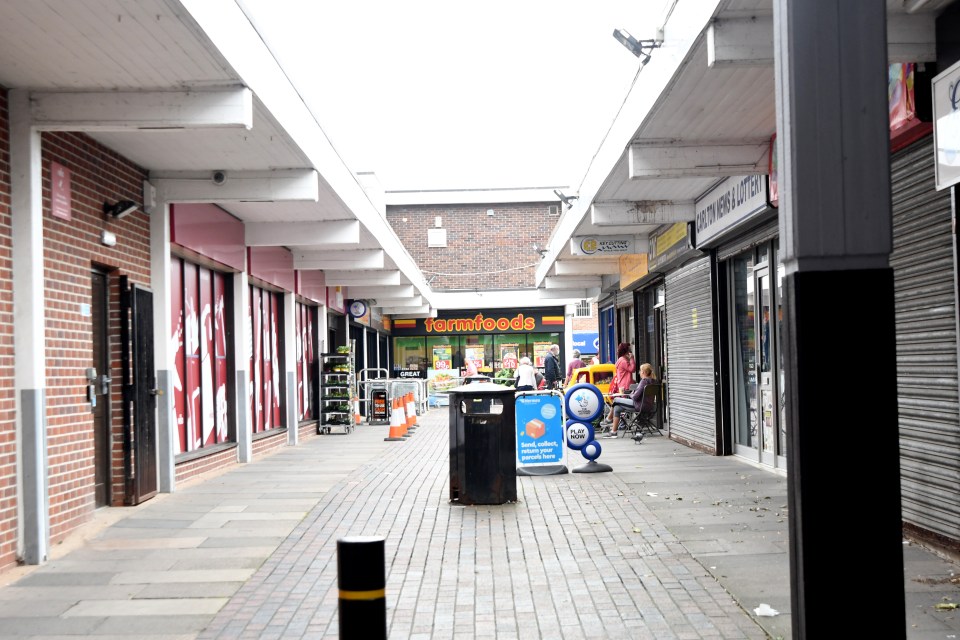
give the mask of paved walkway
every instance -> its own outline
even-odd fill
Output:
[[[350,436],[325,435],[131,508],[101,510],[88,531],[60,547],[49,564],[0,576],[0,603],[0,638],[134,637],[161,640],[205,638],[337,638],[336,539],[348,535],[381,535],[386,537],[388,622],[391,638],[717,638],[790,638],[786,479],[735,459],[707,456],[659,437],[648,437],[640,447],[627,440],[602,440],[602,461],[613,466],[613,473],[518,478],[518,503],[499,506],[465,507],[448,503],[447,412],[440,408],[420,417],[422,426],[408,442],[383,442],[387,426],[362,426]],[[933,609],[939,601],[960,602],[959,567],[919,548],[906,545],[905,562],[909,639],[960,638],[960,613]],[[837,576],[851,581],[851,603],[839,603],[833,615],[880,615],[862,609],[870,588],[856,583],[856,576]],[[779,614],[757,617],[754,609],[766,604]],[[586,462],[574,453],[571,468]]]

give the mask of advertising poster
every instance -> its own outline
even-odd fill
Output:
[[[500,352],[501,368],[512,369],[516,369],[518,365],[518,358],[519,344],[500,344]]]
[[[546,466],[565,466],[565,442],[561,396],[553,394],[529,394],[517,396],[515,407],[517,438],[517,469]]]
[[[432,360],[432,368],[436,370],[450,370],[452,367],[452,349],[450,345],[437,345],[433,347]]]
[[[536,342],[533,344],[534,360],[534,367],[544,367],[544,362],[546,355],[549,351],[551,344],[550,342]]]
[[[476,371],[480,371],[484,366],[484,359],[485,355],[484,346],[480,345],[465,345],[465,356],[464,367],[468,367],[468,363],[472,363]]]

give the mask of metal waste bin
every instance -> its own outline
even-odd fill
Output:
[[[450,472],[450,501],[468,505],[485,504],[502,504],[517,500],[516,483],[515,395],[514,389],[488,382],[475,382],[448,390],[449,400]]]

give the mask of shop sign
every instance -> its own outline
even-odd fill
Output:
[[[50,167],[51,175],[51,216],[68,221],[72,219],[71,207],[71,174],[70,170],[56,162],[51,161]]]
[[[573,331],[572,347],[579,350],[582,355],[594,355],[599,353],[599,332],[579,331]]]
[[[398,371],[398,377],[402,379],[409,378],[424,378],[424,373],[418,369],[416,370],[408,370],[404,369]]]
[[[570,239],[570,250],[572,255],[587,256],[599,255],[604,256],[630,254],[635,253],[635,238],[629,234],[620,236],[575,236]]]
[[[498,309],[490,311],[468,309],[449,312],[434,318],[391,318],[391,324],[395,335],[442,335],[487,334],[502,334],[536,332],[563,332],[567,320],[562,307],[549,307],[532,311],[516,309]]]
[[[649,274],[648,261],[648,257],[647,253],[626,255],[619,257],[620,288],[624,289],[628,286]]]
[[[712,239],[716,238],[726,231],[767,209],[767,176],[755,175],[729,177],[697,201],[695,206],[696,244],[698,248],[704,246]]]
[[[327,287],[327,306],[332,309],[342,312],[346,312],[344,299],[345,295],[344,287],[339,286]]]
[[[516,331],[532,331],[536,326],[536,318],[526,316],[521,313],[511,318],[505,317],[485,317],[481,312],[470,318],[429,318],[424,321],[424,326],[427,333],[447,334],[452,333],[469,333],[503,331],[511,330]]]
[[[691,232],[693,223],[683,222],[678,222],[671,225],[659,228],[650,234],[648,267],[650,271],[662,270],[664,266],[680,258],[691,250],[692,244]]]
[[[936,190],[941,190],[960,182],[960,62],[957,62],[932,80],[935,157],[935,174]]]

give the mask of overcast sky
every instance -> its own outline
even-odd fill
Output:
[[[640,61],[612,37],[614,28],[624,28],[638,38],[661,16],[664,0],[491,0],[486,2],[371,0],[240,0],[333,143],[352,171],[374,171],[386,190],[564,186],[575,191],[636,76]]]

